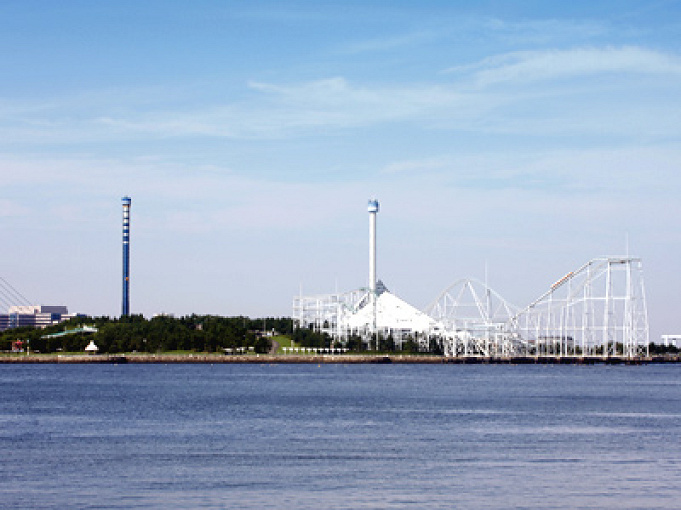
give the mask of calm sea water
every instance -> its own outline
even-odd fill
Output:
[[[648,508],[679,508],[681,504],[681,366],[639,366],[201,365],[0,365],[0,508]]]

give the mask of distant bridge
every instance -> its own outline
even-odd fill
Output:
[[[0,276],[0,308],[7,310],[12,306],[23,305],[30,305],[31,303],[28,299],[10,284],[4,277]]]

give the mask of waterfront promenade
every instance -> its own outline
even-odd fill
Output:
[[[248,364],[420,364],[507,364],[511,365],[532,364],[637,364],[660,363],[679,363],[681,358],[677,355],[637,357],[631,358],[616,356],[605,357],[601,356],[538,356],[480,357],[476,356],[460,357],[451,357],[428,355],[393,354],[389,355],[375,354],[300,355],[253,354],[247,355],[230,355],[197,353],[195,354],[121,354],[75,355],[52,354],[10,355],[0,356],[0,363],[63,363],[67,364],[82,363],[138,363],[145,364],[196,363],[221,364],[225,363]]]

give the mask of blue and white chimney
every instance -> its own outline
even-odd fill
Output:
[[[122,309],[122,316],[126,316],[130,315],[129,300],[130,262],[130,219],[131,197],[122,197],[123,215],[123,227],[122,242],[123,254]]]

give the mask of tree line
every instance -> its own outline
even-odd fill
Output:
[[[296,328],[291,318],[268,318],[228,317],[192,314],[178,318],[170,316],[158,316],[148,319],[139,314],[119,318],[101,317],[76,317],[62,323],[43,329],[35,329],[31,327],[13,328],[0,333],[0,351],[10,351],[17,341],[22,342],[22,347],[30,346],[31,351],[38,351],[42,353],[67,352],[83,352],[90,341],[94,341],[101,353],[145,352],[150,353],[173,351],[220,352],[224,349],[252,348],[257,353],[267,353],[272,348],[271,338],[263,334],[266,330],[290,337],[296,346],[322,348],[337,347],[341,345],[328,334],[305,328]],[[358,336],[349,336],[343,346],[354,352],[369,350],[388,353],[395,352],[443,354],[443,347],[440,339],[430,337],[426,349],[416,338],[406,337],[399,346],[391,336],[379,335],[368,343]],[[99,329],[97,333],[72,334],[54,337],[48,335],[84,326],[93,326]],[[651,355],[679,354],[679,348],[650,343]],[[623,352],[623,346],[619,343],[615,352]],[[579,348],[575,347],[574,354],[581,354]]]
[[[101,353],[143,352],[151,353],[173,351],[217,352],[227,348],[250,348],[259,353],[268,353],[272,345],[270,338],[262,333],[274,330],[277,334],[292,335],[294,322],[289,318],[272,318],[224,317],[209,315],[193,315],[176,318],[168,316],[157,316],[147,320],[141,315],[131,315],[119,318],[99,317],[76,317],[60,324],[43,329],[25,327],[6,330],[0,334],[0,350],[8,351],[19,340],[23,346],[29,345],[31,350],[43,353],[64,352],[82,352],[90,341],[94,341]],[[98,333],[83,333],[52,337],[48,335],[80,327],[84,325],[93,326],[98,329]]]
[[[20,341],[22,349],[29,346],[31,351],[44,353],[67,352],[83,352],[86,346],[93,340],[101,353],[145,352],[154,353],[173,351],[208,352],[221,352],[225,349],[246,349],[261,353],[268,353],[272,346],[271,338],[263,333],[273,331],[279,335],[289,336],[296,346],[325,348],[342,346],[329,335],[312,329],[295,327],[292,318],[269,318],[227,317],[193,314],[177,318],[170,316],[158,316],[148,319],[141,315],[131,315],[118,318],[102,317],[76,317],[62,323],[42,329],[27,327],[9,329],[0,333],[0,351],[9,351]],[[417,340],[408,336],[399,348],[391,336],[385,337],[379,334],[368,343],[358,336],[350,336],[343,346],[354,352],[366,351],[419,353],[420,349]],[[50,336],[56,333],[79,328],[85,325],[96,327],[98,332]],[[429,347],[425,352],[442,354],[441,342],[431,339]]]
[[[373,335],[368,342],[357,335],[350,335],[343,345],[327,333],[315,331],[311,328],[295,328],[292,333],[291,337],[296,346],[303,347],[323,348],[336,347],[345,347],[354,352],[369,351],[387,353],[408,353],[412,354],[425,353],[440,355],[444,354],[442,339],[430,336],[425,346],[414,337],[410,335],[405,338],[399,343],[390,335],[386,336],[381,334]]]

